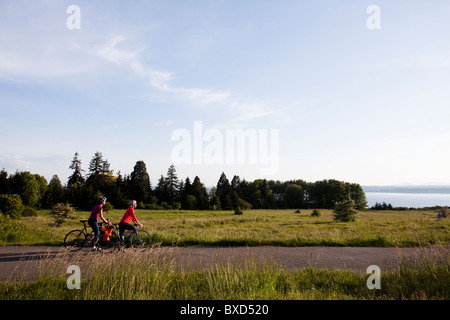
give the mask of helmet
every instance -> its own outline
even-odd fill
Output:
[[[107,200],[107,198],[105,197],[99,197],[98,200],[99,204],[100,203]]]
[[[130,200],[129,203],[130,206],[134,205],[138,205],[137,204],[136,200]]]

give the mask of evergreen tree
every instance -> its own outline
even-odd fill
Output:
[[[119,170],[115,185],[115,190],[116,192],[114,197],[115,199],[115,207],[117,208],[121,208],[123,209],[128,208],[128,201],[132,198],[129,194],[128,189],[129,191],[129,180],[130,180],[129,176],[122,176],[121,172]]]
[[[160,204],[168,204],[170,200],[170,197],[167,184],[166,181],[166,180],[161,174],[161,176],[156,187],[155,192],[157,198]]]
[[[232,188],[230,183],[225,174],[226,173],[222,173],[217,184],[216,191],[217,196],[218,196],[220,201],[221,209],[226,210],[230,210],[234,208],[233,197],[235,192]]]
[[[167,177],[165,178],[165,182],[169,199],[168,200],[168,204],[173,204],[178,201],[179,201],[180,181],[178,179],[174,165],[172,164],[169,168],[167,173]]]
[[[187,195],[192,194],[192,185],[190,181],[190,179],[191,178],[187,177],[184,183],[182,189],[181,187],[183,194],[183,195]]]
[[[197,200],[197,208],[200,210],[206,210],[209,208],[208,201],[208,196],[207,191],[205,187],[198,176],[196,176],[193,183],[192,184],[191,189],[191,193]]]
[[[66,195],[67,201],[76,206],[82,206],[82,189],[85,184],[85,179],[83,175],[84,170],[82,169],[82,165],[78,152],[76,152],[73,159],[69,169],[73,170],[72,174],[68,179],[66,191]]]
[[[73,189],[78,189],[82,187],[84,185],[85,181],[83,174],[84,171],[81,166],[81,159],[80,161],[78,152],[76,152],[73,159],[69,169],[74,170],[72,175],[70,176],[68,180],[67,187],[70,189],[75,188]]]
[[[58,203],[62,203],[64,200],[64,190],[61,182],[58,176],[54,175],[50,181],[48,185],[48,187],[43,200],[43,206],[48,209],[49,209],[53,206]]]
[[[94,155],[90,162],[89,167],[89,172],[90,176],[112,174],[113,172],[114,171],[110,170],[110,166],[109,162],[105,159],[103,159],[103,157],[102,153],[97,151]]]
[[[151,188],[151,184],[149,175],[147,171],[146,164],[142,161],[138,161],[134,167],[134,169],[130,176],[130,184],[129,186],[132,198],[141,203],[146,202],[149,198],[151,194],[152,189]]]
[[[239,198],[243,198],[243,194],[241,188],[241,181],[239,176],[235,175],[232,180],[231,182],[231,186],[236,193]]]
[[[191,195],[191,183],[189,177],[187,177],[184,183],[180,186],[180,190],[181,206],[184,209],[191,210],[196,209],[197,205],[195,197]]]
[[[334,220],[338,221],[343,222],[355,221],[356,219],[357,210],[355,208],[355,203],[354,201],[349,199],[350,200],[340,201],[342,202],[337,202],[333,210],[333,216]]]
[[[103,155],[99,152],[96,152],[90,162],[89,167],[89,175],[85,183],[83,190],[83,201],[84,205],[92,206],[96,201],[99,195],[105,196],[110,200],[107,202],[113,205],[117,205],[113,197],[116,193],[116,182],[117,178],[113,176],[113,172],[110,168],[110,165],[108,161],[103,159]]]
[[[2,170],[0,173],[0,194],[11,194],[13,191],[13,184],[12,180],[8,175],[8,173],[4,170],[6,169],[2,169]]]

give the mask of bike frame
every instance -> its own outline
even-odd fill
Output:
[[[114,237],[119,240],[118,242],[110,241],[108,242],[114,245],[118,245],[121,244],[120,237],[119,238],[120,234],[118,224],[113,224],[114,229],[111,235],[114,234]],[[135,231],[131,231],[125,238],[124,236],[124,241],[122,242],[126,243],[135,233],[140,241],[139,236]]]

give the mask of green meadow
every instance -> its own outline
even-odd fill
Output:
[[[371,300],[432,299],[448,300],[450,296],[450,266],[448,252],[439,250],[450,243],[449,218],[437,219],[434,211],[360,211],[355,222],[335,222],[331,210],[320,210],[320,216],[311,216],[312,210],[249,210],[240,215],[227,211],[165,211],[137,210],[137,217],[154,238],[154,247],[143,253],[129,252],[113,254],[92,255],[81,252],[74,255],[67,255],[63,252],[55,257],[38,259],[36,268],[38,276],[36,281],[11,280],[0,283],[0,299],[15,300],[31,299],[58,300],[113,299],[200,300],[296,300],[367,299]],[[328,270],[309,267],[297,270],[287,270],[272,261],[258,261],[250,259],[239,263],[216,264],[211,267],[186,270],[177,266],[170,252],[178,246],[198,245],[267,245],[290,246],[385,246],[399,247],[432,246],[435,254],[402,261],[399,267],[382,273],[382,288],[378,290],[369,290],[366,283],[369,275],[359,274],[350,270]],[[77,212],[77,217],[57,226],[48,211],[39,211],[36,216],[23,217],[19,220],[4,220],[1,225],[1,245],[61,245],[67,232],[81,226],[79,220],[88,218],[90,212]],[[68,264],[89,265],[89,274],[82,279],[81,290],[67,290],[65,269]],[[119,222],[124,210],[113,210],[104,214],[114,222]],[[167,251],[154,250],[167,245]]]
[[[436,212],[415,210],[403,211],[360,211],[355,222],[334,222],[332,210],[320,210],[320,216],[311,216],[312,210],[303,209],[299,213],[294,210],[249,210],[238,216],[230,211],[179,211],[157,210],[136,210],[137,217],[144,225],[144,229],[150,233],[154,242],[164,246],[215,245],[250,246],[270,245],[285,246],[342,246],[411,247],[415,246],[450,245],[450,218],[436,219]],[[48,211],[42,210],[35,216],[27,217],[1,224],[0,231],[0,245],[62,245],[65,234],[71,230],[82,228],[79,220],[89,218],[89,212],[83,211],[77,212],[75,218],[66,221],[60,226],[56,226]],[[115,223],[119,222],[125,210],[112,210],[104,215]]]

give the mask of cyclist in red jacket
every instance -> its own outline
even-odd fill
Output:
[[[124,241],[124,230],[128,230],[136,232],[137,230],[135,226],[136,225],[143,227],[143,226],[138,220],[135,215],[135,209],[137,205],[137,203],[134,199],[129,202],[129,207],[122,218],[119,223],[119,234],[121,241]],[[131,221],[133,221],[135,225],[128,223]]]

